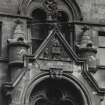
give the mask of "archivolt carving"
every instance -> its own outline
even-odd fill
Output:
[[[70,105],[68,104],[73,105],[79,105],[83,103],[85,105],[91,105],[91,101],[87,91],[85,87],[84,89],[83,83],[82,85],[76,78],[65,73],[63,75],[63,80],[62,78],[60,83],[60,79],[54,79],[49,78],[49,74],[45,73],[44,73],[42,77],[40,74],[41,77],[35,79],[35,77],[28,86],[28,87],[25,92],[24,90],[24,94],[23,96],[25,97],[21,98],[24,100],[24,105],[28,104],[35,105],[47,105],[45,104],[50,105],[48,104],[55,105],[66,105],[64,104]],[[72,93],[70,94],[68,93],[72,90],[70,88],[71,87],[73,90],[72,86],[74,86],[75,91],[78,91],[73,95],[79,95],[79,99],[77,98],[74,98],[75,96],[72,97],[73,94]],[[65,84],[67,85],[69,83],[70,83],[70,87],[69,86],[69,85],[64,87],[64,83]],[[76,99],[77,99],[76,103],[74,100]],[[54,85],[56,82],[57,84],[58,85]],[[83,100],[80,102],[79,101],[79,100]],[[81,96],[82,99],[80,99]],[[56,98],[53,97],[58,97]],[[51,79],[51,81],[49,80]],[[67,90],[69,89],[69,91]],[[67,81],[67,84],[66,83]],[[53,87],[52,86],[53,84]],[[57,103],[54,103],[55,102]]]
[[[79,7],[76,2],[75,0],[62,0],[63,3],[67,5],[68,8],[69,8],[70,12],[72,12],[73,17],[75,20],[79,20],[82,19],[82,15]],[[42,7],[42,4],[43,4],[44,0],[36,0],[36,1],[35,0],[23,0],[23,3],[21,4],[22,5],[21,7],[22,7],[22,11],[25,11],[25,15],[28,15],[29,13],[26,13],[29,12],[30,5],[31,6],[31,8],[34,8],[35,9],[36,8],[36,5],[34,5],[34,4],[39,2],[40,3],[40,7]],[[47,3],[48,4],[47,7],[51,7],[49,9],[52,10],[52,8],[54,8],[53,10],[55,10],[56,9],[56,2],[58,3],[57,5],[59,5],[59,2],[56,0],[56,2],[52,2],[53,0],[48,0],[48,1],[51,1],[50,3]],[[53,6],[52,5],[51,6],[49,5],[50,3],[53,3]],[[31,13],[34,10],[32,9]],[[33,3],[33,5],[31,5]],[[32,7],[32,6],[34,6]],[[44,9],[44,7],[43,8]],[[38,4],[37,4],[38,5]],[[59,8],[58,8],[59,9]]]

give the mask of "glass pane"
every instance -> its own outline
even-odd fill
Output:
[[[96,49],[98,50],[97,55],[98,60],[99,58],[99,65],[105,65],[105,48],[100,48]]]

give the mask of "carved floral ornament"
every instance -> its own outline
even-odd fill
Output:
[[[53,15],[52,16],[56,15],[57,11],[57,2],[56,4],[55,0],[44,0],[43,3],[44,8],[45,8],[49,15]]]

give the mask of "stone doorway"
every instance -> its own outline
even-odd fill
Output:
[[[32,93],[31,93],[29,101],[30,101],[30,105],[84,105],[85,103],[82,95],[80,91],[76,88],[74,84],[71,83],[66,80],[62,79],[56,79],[46,78],[48,79],[44,80],[38,84],[36,86],[32,91]]]

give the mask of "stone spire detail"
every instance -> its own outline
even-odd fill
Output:
[[[82,48],[93,47],[93,43],[91,39],[91,35],[90,37],[91,33],[91,30],[87,27],[86,26],[81,29],[84,31],[84,32],[80,40],[80,47]]]
[[[14,33],[14,38],[13,36],[14,40],[16,38],[17,39],[21,37],[22,38],[24,38],[24,32],[22,31],[22,27],[20,23],[17,23],[16,26]]]
[[[80,41],[79,50],[81,58],[83,58],[87,60],[88,66],[89,71],[94,73],[95,71],[96,73],[96,69],[97,63],[96,56],[97,50],[94,46],[94,44],[91,38],[91,30],[87,27],[86,26],[82,28],[82,32],[83,30],[84,32],[82,36]]]
[[[22,22],[19,20],[18,20],[14,23],[16,23],[16,26],[14,31],[13,36],[14,41],[18,41],[19,40],[24,41],[25,39],[24,35],[24,31],[22,29]]]
[[[23,57],[26,53],[27,55],[27,51],[29,47],[29,44],[27,40],[25,40],[25,35],[23,30],[22,29],[22,24],[23,24],[19,19],[18,21],[17,19],[16,24],[13,34],[13,38],[12,39],[8,39],[7,43],[8,41],[8,46],[9,60],[9,65],[13,65],[14,67],[14,63],[17,67],[19,65],[23,65]]]

